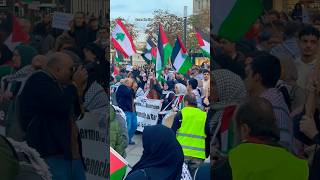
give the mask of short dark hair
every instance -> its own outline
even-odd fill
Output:
[[[203,69],[202,72],[203,74],[208,73],[210,74],[210,71],[206,69]]]
[[[260,97],[255,97],[257,98],[251,98],[241,105],[239,107],[237,110],[235,117],[238,126],[238,128],[240,124],[247,124],[251,130],[250,132],[250,136],[262,138],[264,140],[268,140],[272,142],[278,142],[280,139],[280,132],[277,126],[276,121],[276,117],[275,117],[272,105],[269,101],[265,99]]]
[[[196,96],[192,93],[187,93],[184,97],[184,101],[187,101],[189,103],[187,104],[193,106],[197,107],[197,103]]]
[[[280,13],[278,11],[274,10],[270,10],[268,13],[268,15],[275,15],[279,20],[280,18]]]
[[[198,81],[196,79],[192,78],[190,78],[188,82],[189,84],[192,88],[192,89],[196,89],[198,86]]]
[[[281,65],[279,59],[271,54],[261,53],[261,55],[257,55],[257,56],[253,58],[253,60],[250,65],[253,72],[253,74],[259,74],[261,77],[261,84],[267,88],[274,88],[280,78],[281,74]]]
[[[304,36],[310,36],[308,35],[314,36],[318,39],[320,38],[320,34],[319,30],[312,26],[307,26],[301,30],[299,34],[299,39],[300,39]]]

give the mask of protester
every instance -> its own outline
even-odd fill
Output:
[[[185,95],[184,99],[185,103],[185,107],[180,111],[176,115],[173,123],[171,129],[176,132],[177,138],[182,147],[185,158],[185,162],[188,166],[188,167],[192,177],[196,170],[203,162],[206,157],[205,149],[206,149],[205,145],[205,141],[206,137],[210,134],[210,129],[209,131],[208,123],[206,123],[206,113],[197,108],[197,103],[195,95],[191,93]]]
[[[183,153],[181,146],[177,140],[172,130],[162,125],[151,126],[145,127],[142,137],[143,148],[144,150],[141,158],[135,166],[131,170],[125,180],[148,180],[146,179],[155,180],[180,180],[181,176],[184,158]]]
[[[182,109],[184,105],[183,104],[183,100],[184,96],[187,92],[187,90],[186,86],[180,83],[176,84],[175,85],[174,91],[175,93],[175,99],[172,105],[173,112],[174,111],[176,112]]]
[[[300,31],[299,36],[299,45],[301,53],[301,57],[295,60],[296,65],[298,72],[298,78],[297,83],[301,88],[306,89],[308,81],[308,79],[311,74],[311,72],[315,65],[317,52],[319,48],[319,44],[320,32],[315,28],[311,26],[308,26]]]
[[[208,117],[210,117],[208,120],[210,127],[210,136],[206,139],[206,143],[211,142],[212,146],[210,150],[213,151],[218,151],[223,154],[227,154],[229,150],[233,147],[235,143],[233,139],[229,139],[223,138],[223,133],[226,137],[228,133],[234,133],[233,124],[232,118],[236,108],[241,102],[247,98],[247,92],[244,83],[238,75],[227,70],[220,69],[222,70],[216,70],[212,72],[212,85],[211,89],[212,95],[211,94],[213,103],[212,103],[208,112]],[[215,155],[211,153],[211,159],[215,158]],[[228,127],[224,125],[229,124]]]
[[[54,53],[48,57],[48,61],[46,70],[33,74],[26,83],[21,95],[21,109],[22,117],[21,121],[23,129],[26,133],[26,140],[29,146],[35,148],[46,161],[49,166],[54,179],[85,179],[84,165],[81,160],[82,159],[81,146],[81,141],[78,134],[77,127],[74,121],[81,113],[79,98],[83,92],[87,76],[87,72],[79,67],[74,74],[73,62],[68,55],[61,53]],[[74,81],[74,85],[70,82]]]
[[[281,92],[276,89],[276,85],[280,78],[281,74],[281,68],[280,61],[275,57],[269,54],[263,53],[254,57],[252,62],[246,66],[246,74],[247,78],[245,80],[246,89],[251,97],[263,97],[267,99],[273,106],[277,122],[278,127],[280,130],[280,144],[292,151],[292,129],[290,128],[292,124],[291,119],[289,115],[289,110]]]
[[[279,130],[273,110],[272,104],[263,98],[253,98],[241,105],[237,111],[235,118],[236,122],[236,128],[239,133],[237,137],[241,139],[241,143],[230,151],[227,159],[222,159],[215,163],[212,170],[212,179],[226,180],[233,179],[236,177],[242,179],[285,179],[308,180],[308,167],[306,161],[299,159],[278,144],[280,137]]]
[[[134,145],[135,143],[132,139],[134,135],[137,128],[137,117],[135,112],[134,111],[134,101],[135,94],[133,89],[133,83],[134,83],[133,79],[129,78],[125,78],[127,79],[124,79],[124,83],[120,85],[117,89],[116,94],[116,99],[119,107],[123,110],[126,115],[127,127],[128,127],[129,143],[130,145]]]
[[[202,110],[203,110],[203,108],[201,96],[201,92],[198,88],[198,81],[196,79],[190,78],[188,82],[187,83],[187,89],[188,93],[193,93],[195,95],[197,103],[197,107]]]
[[[70,32],[69,30],[69,35],[74,39],[77,45],[82,49],[86,44],[90,42],[90,34],[89,29],[86,24],[85,19],[85,14],[82,12],[77,12],[76,14],[75,12],[74,20]]]

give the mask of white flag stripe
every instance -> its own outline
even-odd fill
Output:
[[[174,61],[173,67],[174,66],[177,72],[179,71],[179,70],[182,66],[185,60],[185,59],[182,55],[181,48],[180,50]]]
[[[203,40],[205,44],[205,46],[200,47],[207,52],[210,53],[210,43],[206,42],[208,41]]]
[[[213,32],[216,34],[218,34],[220,28],[222,23],[223,23],[225,19],[229,14],[237,1],[237,0],[217,0],[213,1],[213,6],[212,4],[213,10],[213,24],[214,24],[213,28]]]
[[[17,46],[22,42],[12,42],[12,32],[9,37],[5,40],[4,44],[12,51],[14,51],[14,50],[16,47]]]
[[[162,65],[160,53],[158,48],[157,47],[157,51],[156,66],[156,71],[158,71],[162,69]]]
[[[119,44],[129,57],[130,56],[131,56],[135,54],[135,52],[133,48],[132,47],[131,43],[129,39],[126,35],[126,34],[123,30],[119,25],[117,25],[114,30],[112,34],[112,36]],[[121,33],[124,34],[124,40],[122,41],[118,39],[117,41],[116,37],[117,39],[117,33]]]

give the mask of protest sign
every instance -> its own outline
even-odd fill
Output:
[[[158,115],[161,109],[161,106],[162,104],[160,100],[154,100],[150,99],[140,98],[141,99],[137,99],[136,105],[136,109],[137,115],[138,126],[137,130],[141,132],[143,132],[143,130],[145,126],[156,125],[158,120]]]
[[[109,170],[109,150],[108,141],[107,130],[99,127],[99,114],[91,113],[86,113],[82,119],[77,122],[77,125],[79,129],[79,133],[82,141],[82,148],[84,160],[87,170],[86,174],[86,178],[92,180],[104,180],[108,178]]]
[[[70,30],[70,26],[71,22],[73,19],[73,15],[68,13],[56,12],[54,12],[52,24],[52,27],[55,28],[65,30]]]

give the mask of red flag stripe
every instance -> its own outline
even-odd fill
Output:
[[[161,40],[163,44],[164,45],[168,43],[168,39],[167,38],[162,25],[160,23],[160,32]]]
[[[199,32],[196,32],[196,36],[198,40],[198,42],[200,46],[205,46],[205,44]]]
[[[124,57],[127,58],[129,57],[125,52],[124,50],[117,41],[113,38],[112,37],[112,41],[113,43],[115,48],[120,52],[121,52]]]
[[[180,48],[183,54],[186,54],[187,52],[187,51],[180,37],[178,35],[178,39],[180,46]]]
[[[12,37],[11,41],[14,43],[19,42],[27,43],[29,39],[29,35],[25,32],[23,31],[21,26],[19,22],[18,21],[14,15],[13,18],[13,24]]]

